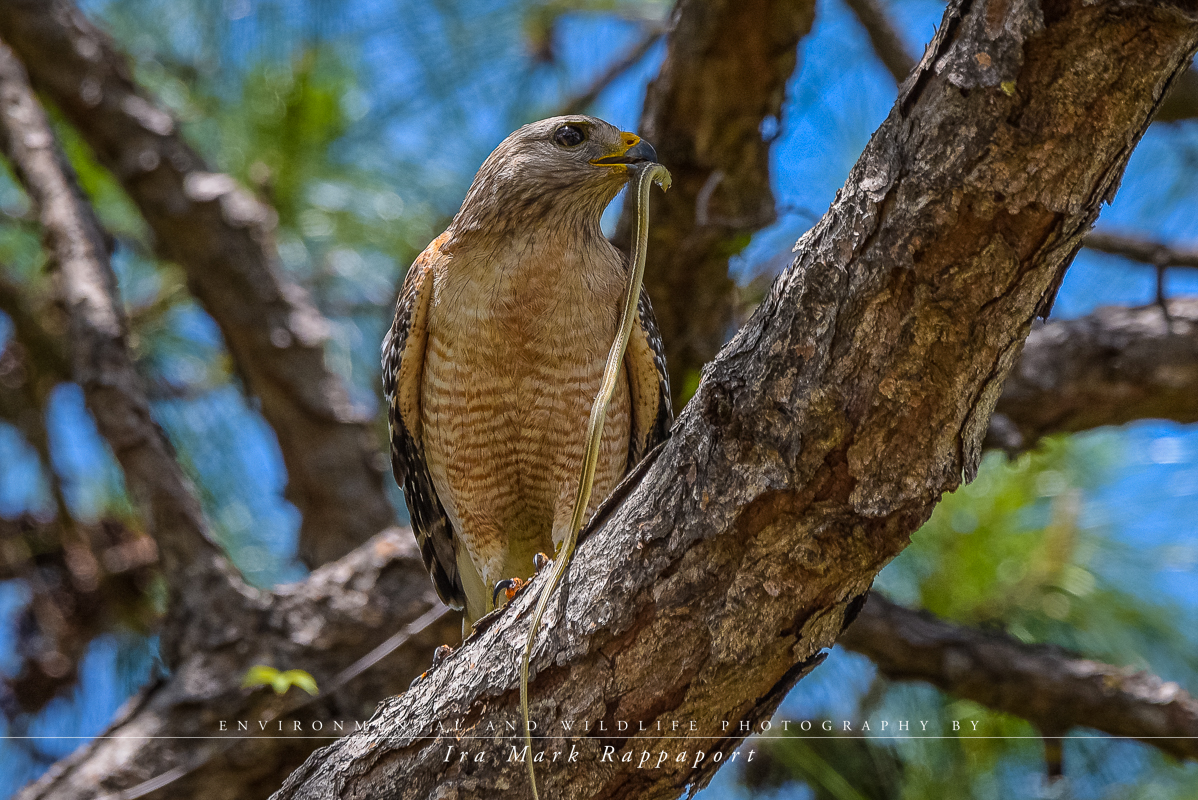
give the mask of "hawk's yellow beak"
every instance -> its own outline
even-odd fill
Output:
[[[649,162],[657,164],[657,155],[653,146],[635,134],[628,132],[621,132],[622,145],[612,154],[590,161],[593,166],[626,166],[630,164]]]

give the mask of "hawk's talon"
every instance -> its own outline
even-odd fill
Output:
[[[432,662],[430,666],[429,671],[433,670],[437,667],[453,652],[453,648],[446,644],[442,644],[434,650]]]
[[[502,590],[505,597],[508,601],[512,600],[519,591],[526,585],[527,581],[520,578],[509,578],[497,582],[494,588],[492,602],[494,606],[498,606],[498,597]]]
[[[540,573],[544,568],[552,563],[552,559],[544,553],[539,552],[534,555],[533,563],[534,561],[534,567],[537,573]]]
[[[435,648],[430,666],[427,670],[423,672],[412,681],[409,688],[414,687],[428,676],[432,672],[453,652],[453,648],[448,645],[443,644]]]

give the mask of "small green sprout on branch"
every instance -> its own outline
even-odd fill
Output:
[[[315,679],[307,671],[296,669],[282,671],[266,665],[255,665],[248,670],[242,680],[242,687],[270,686],[279,695],[283,695],[293,686],[298,687],[314,697],[320,693]]]

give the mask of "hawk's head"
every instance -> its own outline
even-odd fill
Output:
[[[600,216],[605,208],[629,179],[631,165],[657,161],[654,148],[635,134],[622,131],[601,119],[580,115],[554,117],[526,125],[508,136],[490,155],[479,170],[452,227],[459,231],[479,229],[506,230],[512,226],[547,221],[565,225],[577,222],[597,230]]]

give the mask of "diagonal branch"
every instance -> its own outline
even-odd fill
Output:
[[[1134,236],[1120,234],[1104,230],[1097,230],[1087,235],[1084,242],[1086,248],[1100,252],[1124,257],[1128,259],[1161,268],[1176,267],[1198,268],[1198,250],[1174,247],[1163,243]]]
[[[152,728],[164,737],[134,749],[118,740],[104,740],[75,762],[53,789],[45,787],[26,797],[83,799],[90,785],[84,776],[98,770],[111,776],[109,787],[127,789],[154,775],[166,773],[173,766],[211,759],[196,771],[162,789],[163,796],[204,798],[215,784],[241,796],[267,792],[282,782],[289,764],[293,766],[324,740],[262,741],[250,743],[261,761],[275,766],[248,774],[237,768],[236,758],[197,748],[193,740],[168,737],[215,734],[191,713],[187,698],[171,682],[152,687],[150,700],[109,732],[112,736]],[[1028,370],[1040,381],[1058,387],[1057,369],[1069,369],[1077,360],[1089,365],[1091,388],[1115,400],[1122,398],[1120,387],[1093,359],[1106,357],[1124,367],[1140,365],[1146,373],[1189,375],[1196,360],[1171,347],[1159,348],[1165,337],[1158,307],[1135,310],[1102,310],[1087,321],[1051,322],[1034,331],[1007,383],[1008,390],[1027,381],[1020,376]],[[339,653],[344,660],[333,661],[323,645],[312,652],[301,650],[273,663],[308,669],[316,674],[322,688],[328,675],[337,673],[378,639],[378,619],[388,619],[387,630],[397,630],[435,602],[407,531],[388,534],[374,547],[327,568],[342,586],[354,588],[355,603],[372,608],[386,602],[393,611],[364,613],[360,618],[338,618],[335,625],[344,641],[359,643]],[[403,691],[412,675],[422,670],[434,645],[454,638],[457,621],[448,613],[437,628],[400,649],[370,681],[354,683],[339,695],[338,704],[369,709],[378,698]],[[230,689],[205,705],[212,719],[258,719],[263,710]],[[188,677],[220,683],[265,660],[257,654],[241,655],[233,668],[219,660],[211,667],[188,672]],[[1172,301],[1173,337],[1191,343],[1197,335],[1180,328],[1198,319],[1195,301]],[[1084,330],[1104,330],[1105,347],[1075,348],[1072,336],[1053,333],[1059,327]],[[393,595],[396,585],[424,586],[427,596],[410,608]],[[284,718],[289,724],[299,719],[307,731],[315,720],[332,720],[332,712],[324,709]],[[1057,405],[1058,388],[1045,388],[1039,399],[1019,406],[1032,409]],[[1120,736],[1140,717],[1111,716],[1109,726],[1099,728]],[[1180,419],[1185,407],[1140,403],[1136,407]],[[365,553],[383,553],[393,546],[395,563],[364,558]],[[1135,413],[1112,402],[1106,405],[1118,418]],[[1021,419],[1004,394],[997,408]],[[398,570],[396,577],[382,580],[372,577],[378,571]],[[868,618],[881,601],[874,595],[862,616]],[[276,654],[290,647],[275,643],[263,648]],[[1123,331],[1117,339],[1106,326],[1112,319],[1121,322],[1110,327]],[[127,761],[115,761],[118,745]],[[270,641],[258,628],[253,638]],[[179,706],[160,698],[180,697]],[[1143,316],[1143,325],[1132,324],[1130,320]],[[1187,396],[1198,397],[1198,384]],[[309,660],[315,654],[319,663],[313,667]],[[1033,436],[1051,432],[1041,427]],[[994,423],[987,437],[995,437]]]
[[[1170,93],[1162,104],[1156,117],[1156,122],[1171,122],[1198,118],[1198,69],[1192,67],[1179,77]]]
[[[562,104],[559,115],[568,115],[585,113],[604,91],[622,75],[642,60],[661,37],[664,32],[654,25],[641,39],[618,58],[601,74],[594,79],[588,87]]]
[[[1198,299],[1176,299],[1168,302],[1168,320],[1158,305],[1136,308],[1105,307],[1083,318],[1049,322],[1031,331],[1021,358],[1005,383],[985,444],[1015,452],[1032,447],[1043,436],[1125,423],[1138,419],[1159,418],[1184,423],[1198,422]]]
[[[921,680],[952,694],[1028,720],[1047,732],[1060,734],[1075,726],[1090,727],[1115,736],[1139,739],[1176,757],[1198,761],[1198,701],[1179,687],[1150,673],[1132,671],[1085,659],[1051,646],[1025,644],[1004,634],[982,632],[897,605],[872,593],[855,622],[842,635],[838,643],[873,660],[882,674],[893,680]]]
[[[890,73],[897,84],[901,85],[914,68],[917,62],[907,51],[901,37],[878,0],[844,0],[864,29],[877,56]]]
[[[116,284],[101,227],[83,198],[64,155],[58,148],[47,119],[28,85],[22,66],[7,47],[0,46],[0,145],[30,197],[35,208],[57,271],[61,294],[69,315],[74,379],[83,387],[88,407],[125,472],[131,493],[146,509],[150,530],[158,541],[168,573],[178,579],[194,563],[204,563],[213,550],[200,509],[161,429],[153,420],[138,377],[126,350],[126,320],[116,295]]]
[[[814,19],[814,0],[680,0],[672,13],[663,67],[648,88],[639,131],[654,145],[673,176],[673,188],[654,206],[645,281],[667,349],[667,361],[677,400],[697,383],[698,373],[724,342],[732,317],[735,287],[728,273],[728,259],[747,243],[749,234],[775,221],[775,210],[769,175],[769,141],[762,134],[763,124],[772,119],[779,126],[786,83],[794,69],[798,42],[810,29]],[[630,208],[627,204],[615,240],[627,244],[631,223]]]
[[[312,564],[342,555],[394,521],[393,511],[384,492],[379,454],[367,422],[352,408],[343,384],[323,363],[327,324],[299,287],[285,278],[273,242],[274,212],[236,186],[230,177],[215,173],[181,138],[176,121],[130,80],[128,68],[110,41],[67,0],[11,0],[0,4],[0,35],[23,60],[35,86],[54,101],[137,205],[154,233],[159,254],[182,265],[193,293],[219,325],[229,351],[277,435],[289,478],[287,496],[302,512],[301,553]]]
[[[129,492],[146,519],[147,529],[156,541],[172,598],[162,649],[168,665],[175,662],[182,650],[212,631],[190,621],[198,610],[190,604],[190,591],[205,585],[215,586],[204,610],[218,614],[223,604],[237,601],[243,588],[208,536],[207,526],[191,486],[174,457],[173,449],[152,417],[145,394],[126,347],[127,328],[101,227],[78,187],[74,174],[57,144],[45,114],[33,94],[21,64],[7,47],[0,43],[0,145],[35,207],[56,271],[60,294],[68,315],[73,377],[83,390],[86,404],[122,469]]]
[[[655,725],[682,721],[691,737],[668,748],[726,753],[773,710],[851,620],[876,573],[903,548],[942,494],[975,475],[988,419],[1035,316],[1043,311],[1170,84],[1186,68],[1198,42],[1198,11],[1181,11],[1173,2],[951,4],[929,52],[857,163],[828,213],[797,245],[798,254],[756,313],[709,367],[670,439],[623,504],[600,515],[570,567],[533,656],[532,711],[546,756],[541,772],[548,796],[669,798],[705,784],[718,765],[712,759],[637,770],[641,750],[663,749]],[[425,797],[468,780],[472,796],[500,795],[523,782],[525,765],[513,760],[504,722],[517,719],[517,660],[533,595],[520,596],[484,631],[403,696],[385,701],[368,729],[318,751],[287,781],[277,800],[354,796]],[[549,761],[553,752],[580,756],[567,766]]]
[[[1070,416],[1053,415],[1047,410],[1065,408],[1085,410],[1088,424],[1114,424],[1143,415],[1186,421],[1198,421],[1198,370],[1198,300],[1175,300],[1169,305],[1174,331],[1166,335],[1159,307],[1139,309],[1104,309],[1085,319],[1049,323],[1033,331],[997,408],[1025,426],[1026,446],[1045,433],[1075,429]],[[436,642],[451,640],[456,623],[447,617],[438,630],[394,657],[404,668],[387,667],[388,686],[354,684],[341,701],[369,705],[374,698],[401,691]],[[253,782],[268,787],[281,781],[285,770],[277,768],[273,779],[259,773],[243,779],[227,759],[218,756],[184,781],[170,784],[171,797],[203,796],[204,787],[218,783],[246,793]],[[193,763],[197,756],[193,740],[163,739],[130,757],[140,770],[120,768],[114,776],[114,784],[129,788],[151,771],[166,772],[170,764]],[[112,730],[114,736],[154,723],[164,737],[211,733],[193,721],[188,712],[155,702],[146,706],[158,719],[151,723],[140,712]],[[881,599],[874,595],[858,622],[839,642],[876,658],[885,673],[897,679],[902,668],[917,678],[917,667],[901,660],[897,669],[853,641],[859,628],[871,626]],[[284,751],[294,764],[321,740],[286,742],[264,741],[254,745],[268,762]],[[1111,713],[1101,725],[1090,716],[1079,717],[1076,721],[1116,735],[1129,735],[1144,713]],[[361,620],[339,620],[346,639],[371,641],[376,624],[370,615]],[[235,695],[208,708],[214,718],[243,719],[248,712],[245,701]],[[114,756],[103,743],[77,768],[82,774]],[[357,561],[353,575],[341,582],[360,591],[372,581],[361,574],[363,562]],[[211,676],[212,680],[227,680],[229,671],[234,677],[256,662],[248,658],[239,668]],[[418,563],[413,563],[406,579],[420,584],[424,580]],[[393,591],[388,581],[359,596]],[[1073,719],[1062,705],[1052,707],[1059,720]],[[1042,413],[1052,424],[1037,424],[1025,414]],[[1148,743],[1176,753],[1172,742],[1152,740]],[[407,533],[391,534],[387,541],[408,543]],[[172,695],[170,684],[154,687],[154,694]],[[332,674],[347,662],[336,662],[318,675]],[[890,660],[898,659],[901,639],[892,645]],[[889,635],[893,636],[909,629],[900,620]],[[306,726],[316,719],[328,719],[327,714],[301,718]],[[1004,686],[1021,679],[1022,672],[1004,678]],[[958,692],[980,702],[987,702],[975,693]],[[1171,382],[1152,381],[1153,376],[1172,376]],[[894,613],[916,618],[916,613],[897,609]],[[0,301],[17,299],[15,294],[0,295]],[[1103,674],[1113,673],[1114,668],[1096,667]],[[63,788],[63,794],[36,795],[74,797]],[[352,649],[344,658],[356,657],[361,653]],[[1159,402],[1167,394],[1176,402]],[[993,420],[988,438],[996,436]],[[1078,397],[1079,387],[1090,394]],[[1018,714],[1024,710],[1000,708]],[[288,661],[292,667],[306,662]]]
[[[18,795],[18,800],[93,800],[98,792],[112,800],[144,797],[159,800],[213,800],[267,796],[311,752],[370,716],[379,698],[400,693],[427,666],[433,647],[456,638],[461,621],[439,605],[410,530],[393,529],[383,532],[352,553],[313,572],[304,582],[242,597],[241,604],[207,611],[221,614],[219,635],[191,650],[170,674],[149,684],[101,736],[75,752]],[[252,691],[239,685],[247,669],[258,664],[309,671],[322,691],[310,704],[297,703],[294,691],[280,698],[267,690]],[[404,631],[432,613],[435,619],[402,640],[378,666],[348,676],[345,671],[399,632]],[[212,597],[210,586],[193,587],[198,606]],[[238,720],[250,722],[253,732],[238,731]],[[342,689],[333,686],[338,675],[347,683]],[[257,723],[271,720],[265,732]]]

